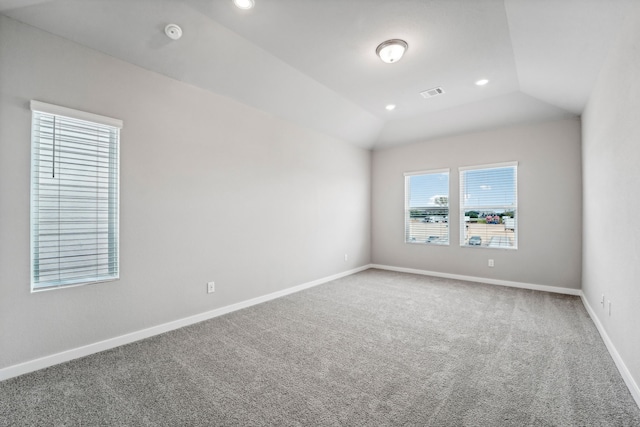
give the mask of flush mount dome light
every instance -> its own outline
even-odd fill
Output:
[[[399,39],[392,39],[384,42],[379,45],[376,50],[376,54],[380,57],[383,62],[388,63],[392,63],[396,62],[401,59],[408,47],[407,42]]]
[[[241,9],[246,10],[250,9],[254,7],[254,0],[233,0],[233,2],[236,6],[237,7]]]
[[[489,80],[487,79],[482,79],[475,82],[475,84],[479,86],[483,86],[489,83]]]
[[[396,105],[394,104],[389,104],[385,106],[386,110],[391,111],[395,109],[396,107]]]

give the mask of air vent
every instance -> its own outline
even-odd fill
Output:
[[[445,93],[442,87],[436,87],[419,93],[419,94],[425,98],[430,98],[436,96],[441,95]]]

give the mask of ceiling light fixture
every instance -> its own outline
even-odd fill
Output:
[[[233,2],[236,6],[237,7],[241,9],[246,10],[250,9],[254,7],[254,0],[233,0]]]
[[[384,42],[379,45],[376,49],[376,54],[380,57],[383,62],[388,63],[392,63],[396,62],[401,59],[405,52],[408,48],[408,44],[404,41],[399,39],[392,39]]]
[[[394,104],[390,104],[385,106],[386,110],[391,111],[395,109],[396,107],[396,105]]]
[[[482,79],[475,82],[475,84],[479,86],[483,86],[487,84],[490,81],[486,79]]]

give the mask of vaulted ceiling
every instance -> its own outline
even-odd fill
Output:
[[[229,0],[0,0],[0,13],[142,67],[231,98],[299,124],[366,148],[380,148],[465,132],[580,115],[604,61],[625,17],[638,0],[256,0],[253,10],[240,10]],[[403,59],[393,64],[383,63],[374,53],[379,42],[398,37],[410,45]],[[171,40],[162,32],[167,23],[180,24],[184,33],[180,40]],[[446,93],[426,100],[418,93],[434,87],[442,87]],[[480,77],[491,80],[483,87],[474,85]],[[387,104],[396,104],[394,111],[385,110]]]

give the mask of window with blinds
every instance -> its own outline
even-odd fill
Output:
[[[405,173],[405,243],[420,243],[444,245],[449,245],[449,169]]]
[[[123,123],[118,120],[40,102],[32,101],[32,160],[31,213],[32,291],[115,280],[119,277],[119,132]]]
[[[461,246],[513,249],[517,249],[518,243],[517,187],[517,162],[510,162],[490,165],[460,168],[460,241]]]

